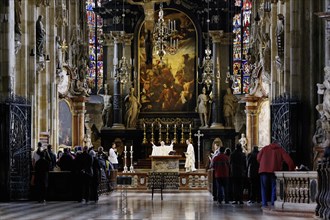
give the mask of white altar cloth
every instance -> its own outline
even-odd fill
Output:
[[[169,155],[170,152],[173,151],[173,145],[157,146],[153,145],[152,156],[165,156]]]

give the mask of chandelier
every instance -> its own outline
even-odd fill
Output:
[[[125,20],[125,15],[124,0],[123,1],[123,11],[122,16],[123,22],[122,20],[123,26],[123,30],[121,33],[121,34],[120,38],[123,43],[123,49],[122,47],[123,54],[122,58],[119,61],[118,65],[116,69],[115,80],[119,81],[123,84],[126,84],[130,79],[130,72],[131,66],[128,62],[126,57],[125,56],[125,23],[124,18]]]
[[[165,56],[167,52],[168,53],[172,55],[176,54],[176,53],[178,49],[178,43],[179,45],[178,39],[174,39],[174,35],[177,31],[176,28],[176,24],[175,20],[173,21],[168,20],[168,23],[165,22],[164,19],[163,3],[160,3],[160,7],[158,20],[154,27],[153,35],[154,47],[155,52],[156,52],[162,62],[163,56]]]
[[[209,41],[209,25],[210,21],[209,16],[209,2],[208,0],[207,23],[207,39],[205,53],[205,57],[204,55],[202,66],[199,66],[200,69],[204,69],[202,71],[202,81],[199,83],[202,84],[202,83],[206,85],[208,90],[209,90],[209,88],[212,84],[214,78],[213,67],[213,61],[211,56],[212,52],[210,48]],[[218,75],[220,75],[219,70],[220,67],[218,62],[217,66],[218,70]]]

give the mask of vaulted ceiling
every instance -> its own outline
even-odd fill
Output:
[[[207,18],[210,17],[210,30],[223,30],[226,32],[231,32],[231,22],[234,11],[239,10],[233,6],[233,0],[102,0],[102,6],[94,9],[104,20],[104,24],[103,26],[104,32],[119,31],[123,29],[122,20],[123,16],[122,15],[124,10],[125,17],[124,20],[126,32],[133,32],[137,24],[144,20],[157,19],[157,12],[159,9],[160,2],[163,2],[164,12],[167,9],[175,9],[187,14],[196,24],[200,26],[203,31],[207,31]],[[209,7],[209,13],[207,12]]]

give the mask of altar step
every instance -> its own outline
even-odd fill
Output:
[[[192,172],[186,173],[184,169],[180,169],[179,174],[179,180],[178,186],[179,186],[177,190],[207,190],[210,188],[209,184],[209,180],[208,173],[204,170],[206,169],[200,169],[194,172]],[[151,171],[151,169],[135,169],[135,173],[128,173],[118,172],[117,177],[124,176],[128,176],[132,177],[132,182],[130,185],[126,185],[125,188],[129,190],[150,190],[149,185],[149,174]],[[117,185],[117,189],[120,189],[124,186],[120,185]]]
[[[147,159],[139,159],[135,165],[134,163],[134,168],[137,169],[151,169],[151,159],[149,158],[145,158]],[[179,160],[179,168],[181,169],[185,169],[184,164],[185,166],[185,158],[183,158]],[[201,163],[200,167],[203,168],[205,167],[203,163]],[[197,164],[196,162],[196,166],[197,168]]]

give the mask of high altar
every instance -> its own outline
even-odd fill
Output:
[[[150,156],[152,163],[152,164],[151,168],[152,172],[179,172],[179,159],[181,159],[181,155],[168,155],[164,156]]]
[[[125,145],[134,147],[133,160],[136,168],[152,169],[151,165],[152,143],[159,144],[162,140],[167,144],[174,140],[176,155],[183,160],[186,147],[185,140],[190,139],[195,149],[196,167],[203,169],[208,162],[208,156],[212,149],[212,143],[214,139],[219,137],[226,147],[234,148],[237,134],[233,125],[225,125],[223,113],[223,98],[229,85],[221,78],[225,79],[228,65],[222,64],[221,54],[226,52],[220,40],[219,32],[210,35],[213,45],[212,55],[219,58],[212,70],[224,76],[213,77],[212,84],[203,80],[199,57],[203,57],[203,43],[201,30],[196,28],[195,21],[185,13],[178,10],[164,9],[164,20],[176,20],[175,24],[181,24],[179,33],[180,39],[175,40],[177,50],[160,57],[160,53],[155,50],[148,50],[153,41],[146,23],[142,22],[139,31],[128,34],[122,39],[120,33],[113,32],[106,36],[108,41],[107,50],[113,52],[113,59],[118,64],[122,63],[121,54],[117,52],[121,50],[126,54],[125,60],[130,60],[130,71],[119,65],[114,67],[119,71],[113,78],[108,78],[106,82],[107,93],[112,95],[112,124],[103,125],[100,132],[101,144],[105,150],[109,149],[113,141],[117,142],[119,152]],[[204,104],[207,112],[203,120],[206,120],[206,124],[202,123],[198,110],[201,94],[209,100]],[[199,130],[204,135],[199,144],[195,135]],[[119,42],[125,42],[125,49]],[[133,111],[127,108],[135,106]],[[206,90],[205,94],[201,93]]]

